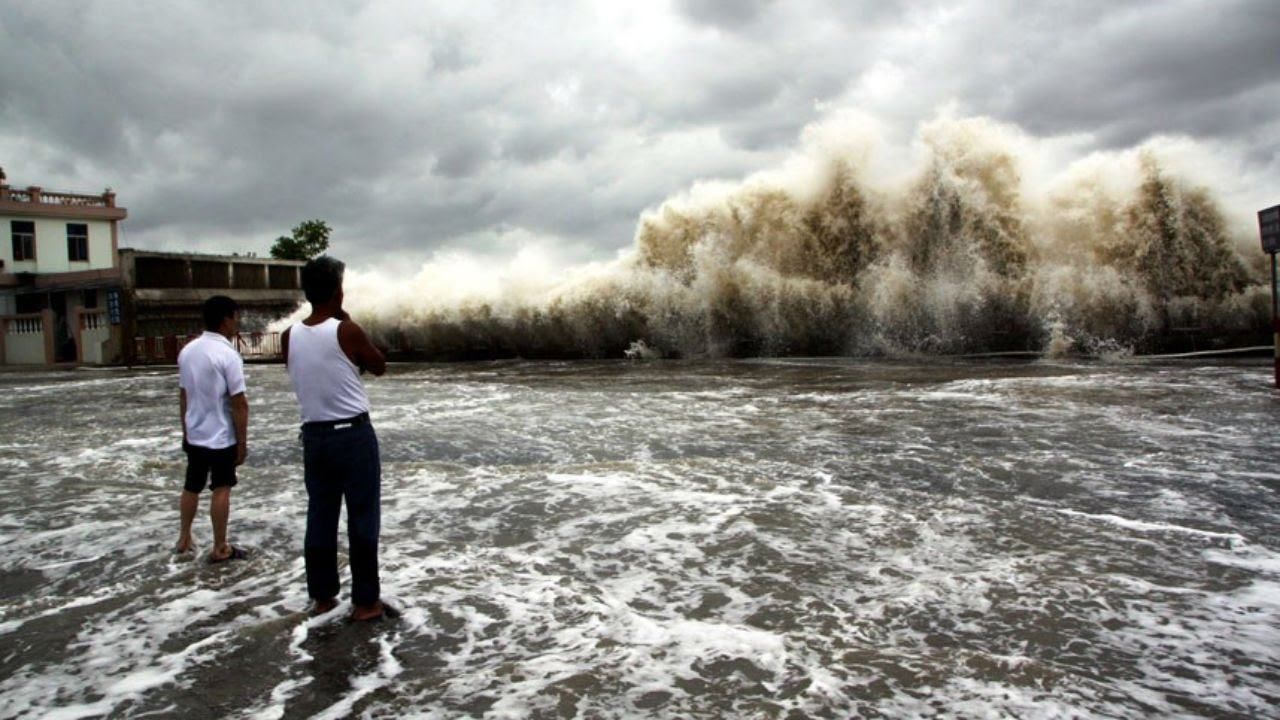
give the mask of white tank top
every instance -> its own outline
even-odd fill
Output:
[[[289,334],[287,368],[300,408],[303,422],[344,420],[369,411],[368,397],[359,376],[359,370],[342,349],[338,340],[339,319],[330,318],[317,325],[308,326],[300,322],[292,326]]]

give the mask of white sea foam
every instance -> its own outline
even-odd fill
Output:
[[[1212,531],[1164,523],[1134,520],[1111,514],[1092,514],[1064,508],[1054,511],[1064,515],[1105,522],[1122,528],[1145,532],[1167,532],[1228,541],[1233,546],[1242,546],[1246,544],[1246,539],[1238,533],[1228,533]]]
[[[1153,368],[1088,365],[947,368],[666,364],[549,366],[407,368],[369,385],[384,450],[382,589],[403,616],[374,629],[342,623],[348,601],[326,617],[306,619],[300,532],[305,508],[292,406],[283,372],[265,367],[255,379],[254,453],[233,496],[232,538],[256,551],[248,563],[210,567],[170,556],[182,467],[176,446],[106,443],[100,430],[67,439],[66,466],[33,445],[29,476],[1,487],[5,587],[26,588],[0,601],[0,627],[10,652],[0,682],[0,716],[210,715],[203,693],[218,693],[242,716],[494,717],[891,716],[931,715],[1063,717],[1266,715],[1272,706],[1270,675],[1280,667],[1275,623],[1280,565],[1264,541],[1278,521],[1266,504],[1272,454],[1246,431],[1275,410],[1240,388],[1248,368],[1199,373],[1171,398]],[[1195,446],[1173,454],[1122,427],[1143,414],[1204,432]],[[149,438],[171,431],[168,392],[121,419]],[[979,405],[919,400],[921,388],[995,397]],[[134,478],[106,481],[94,466],[142,469]],[[256,671],[229,679],[209,670],[240,664]],[[1226,459],[1234,470],[1208,483],[1205,469]],[[81,405],[113,407],[101,387]],[[61,422],[37,414],[21,417],[24,427]],[[195,528],[207,551],[208,525],[202,514]],[[1087,382],[1058,382],[1063,373],[1087,376]]]

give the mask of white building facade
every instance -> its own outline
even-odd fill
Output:
[[[0,170],[0,362],[7,365],[113,362],[126,341],[121,332],[118,302],[121,277],[118,249],[121,223],[127,216],[127,209],[115,206],[115,195],[109,190],[99,195],[48,192],[39,187],[16,188],[9,186]]]

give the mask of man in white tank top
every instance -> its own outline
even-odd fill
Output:
[[[380,530],[380,458],[377,438],[369,417],[369,401],[359,374],[368,371],[379,377],[386,371],[385,357],[342,309],[344,264],[325,255],[309,261],[302,270],[303,291],[311,305],[311,315],[282,334],[282,351],[301,411],[304,456],[304,474],[308,497],[307,527],[304,545],[308,591],[313,601],[312,614],[323,614],[335,608],[340,585],[337,560],[339,515],[343,501],[347,504],[349,561],[352,578],[352,620],[379,620],[389,610],[381,603],[377,556]]]

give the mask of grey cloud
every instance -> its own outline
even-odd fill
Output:
[[[466,177],[477,173],[488,161],[493,152],[485,143],[461,143],[443,149],[436,157],[434,168],[437,173],[447,178],[454,179]]]
[[[762,150],[793,142],[808,117],[807,113],[799,116],[775,118],[769,121],[748,124],[728,125],[722,130],[722,135],[729,144],[748,150]]]
[[[681,9],[688,17],[697,22],[729,29],[739,28],[754,22],[770,4],[773,0],[680,0],[679,5]]]
[[[568,146],[570,138],[566,134],[546,127],[533,126],[528,128],[521,129],[509,135],[502,144],[502,151],[505,156],[523,164],[535,164],[556,155]]]
[[[449,42],[443,42],[432,50],[431,55],[433,68],[439,71],[453,73],[461,71],[476,65],[477,61],[472,57],[459,45]]]
[[[785,81],[781,73],[747,73],[711,79],[703,100],[712,108],[738,109],[754,107],[768,103],[780,92]]]
[[[788,72],[788,76],[782,80],[775,93],[767,102],[747,113],[725,116],[719,123],[722,135],[730,144],[743,149],[756,151],[788,147],[795,144],[803,127],[818,117],[815,102],[838,94],[853,80],[853,73],[842,72],[839,68],[815,69],[801,73]]]
[[[548,122],[532,121],[520,124],[504,137],[501,144],[504,156],[522,165],[537,164],[559,156],[564,152],[580,158],[602,139],[603,129],[597,125],[580,122],[569,123],[552,121]]]
[[[814,104],[848,97],[907,133],[947,100],[1040,133],[1089,132],[1106,144],[1131,144],[1159,132],[1184,132],[1246,144],[1261,156],[1275,158],[1280,142],[1267,131],[1279,113],[1274,28],[1280,26],[1280,5],[1273,2],[1072,3],[1045,5],[987,1],[869,2],[681,0],[656,31],[607,20],[615,5],[433,6],[302,1],[273,3],[7,3],[0,10],[0,160],[12,179],[71,189],[113,185],[130,211],[129,238],[154,245],[260,249],[305,217],[326,218],[353,259],[458,246],[505,224],[595,249],[603,258],[629,242],[640,211],[701,178],[741,176],[779,162],[807,124],[822,116]],[[851,95],[860,77],[880,62],[902,72],[902,87],[881,97]],[[663,143],[692,135],[721,139],[682,155]],[[632,40],[640,45],[632,56],[618,50]],[[658,5],[634,13],[667,13]]]
[[[990,13],[961,19],[954,41],[935,60],[932,71],[959,79],[948,84],[976,110],[1017,122],[1034,133],[1052,133],[1088,130],[1114,144],[1129,144],[1159,132],[1190,132],[1213,135],[1231,131],[1234,122],[1226,108],[1242,92],[1273,82],[1280,67],[1272,28],[1280,27],[1280,4],[1243,2],[1206,4],[1182,2],[1135,6],[1106,4],[1045,9],[1005,15],[994,8],[983,8]],[[1221,122],[1205,124],[1194,119],[1216,105]]]
[[[806,47],[757,48],[753,43],[728,38],[717,45],[706,44],[680,68],[681,81],[672,88],[668,77],[647,85],[646,94],[652,99],[640,111],[645,123],[661,128],[677,128],[693,126],[778,126],[786,117],[797,129],[815,118],[814,101],[837,95],[856,75],[863,63],[853,51],[843,52],[839,61],[831,61],[824,52]],[[779,143],[776,147],[783,147],[795,141],[794,137]]]

